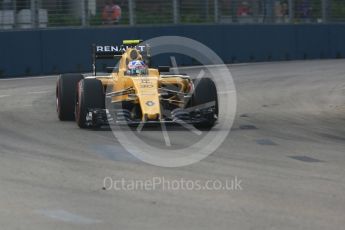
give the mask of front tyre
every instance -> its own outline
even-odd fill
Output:
[[[202,78],[202,79],[194,81],[195,89],[192,98],[192,103],[191,103],[193,107],[196,107],[209,104],[210,103],[214,103],[213,110],[214,111],[210,113],[205,116],[206,121],[195,124],[194,126],[199,129],[211,129],[215,124],[217,120],[219,114],[218,109],[218,98],[217,89],[215,84],[213,80],[209,78]]]
[[[79,127],[84,129],[87,128],[97,128],[101,126],[88,118],[88,113],[93,110],[101,110],[105,109],[105,100],[104,89],[101,81],[97,79],[84,79],[79,82],[76,99],[75,110],[76,121]]]
[[[58,117],[61,121],[70,121],[75,120],[74,112],[75,104],[75,97],[77,89],[78,82],[84,78],[81,74],[62,74],[64,75],[60,75],[57,81],[56,88],[56,105]]]

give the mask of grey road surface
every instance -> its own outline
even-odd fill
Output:
[[[345,223],[345,60],[326,60],[254,64],[230,66],[236,84],[238,96],[238,111],[233,129],[223,144],[215,153],[199,163],[180,168],[163,168],[143,163],[127,153],[114,137],[111,131],[106,129],[95,131],[80,130],[74,122],[58,122],[55,110],[55,88],[56,76],[44,78],[0,80],[0,228],[4,230],[42,230],[57,229],[61,230],[110,229],[172,229],[225,229],[250,230],[284,229],[337,230],[344,229]],[[103,180],[107,177],[117,179],[149,181],[158,178],[170,181],[184,180],[199,181],[217,180],[223,182],[236,179],[240,186],[232,190],[211,190],[165,189],[161,188],[125,190],[103,189]],[[190,132],[176,129],[170,131],[176,144],[187,145],[192,137]],[[151,142],[160,141],[161,132],[155,130],[145,132]],[[194,76],[199,72],[198,68],[184,71]]]

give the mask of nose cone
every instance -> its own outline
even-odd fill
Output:
[[[137,92],[143,116],[143,118],[150,120],[155,120],[160,118],[161,112],[158,89],[158,79],[155,77],[139,77],[137,78],[133,78],[133,82]]]

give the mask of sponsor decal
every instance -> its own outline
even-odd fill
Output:
[[[154,87],[155,86],[151,85],[142,84],[140,87],[144,89],[150,89]]]
[[[142,80],[141,78],[141,82],[140,87],[144,89],[147,88],[145,89],[153,88],[154,86],[150,80],[151,79],[147,79],[143,78]]]
[[[125,51],[130,48],[134,48],[140,51],[140,52],[144,52],[145,48],[145,46],[140,45],[138,46],[133,47],[129,46],[96,46],[96,52],[114,52]]]
[[[150,79],[141,79],[141,83],[144,84],[150,84],[151,83]]]
[[[156,104],[152,101],[147,101],[146,104],[147,106],[151,107],[155,105]]]

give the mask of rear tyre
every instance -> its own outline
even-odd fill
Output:
[[[75,120],[74,110],[75,106],[75,98],[78,82],[84,78],[81,74],[64,74],[59,76],[56,87],[56,104],[57,112],[58,116],[61,121],[70,121]]]
[[[192,97],[191,103],[193,107],[202,105],[213,102],[215,103],[215,110],[211,113],[206,116],[207,121],[194,124],[195,127],[199,129],[211,129],[215,124],[217,120],[218,116],[218,98],[217,89],[215,84],[212,79],[208,78],[203,78],[194,82],[195,87],[194,93]]]
[[[98,128],[101,126],[93,121],[87,121],[87,116],[90,109],[98,109],[100,110],[105,109],[105,100],[104,89],[101,81],[97,79],[85,79],[80,81],[78,87],[75,110],[76,121],[79,127],[84,129],[87,128]]]

